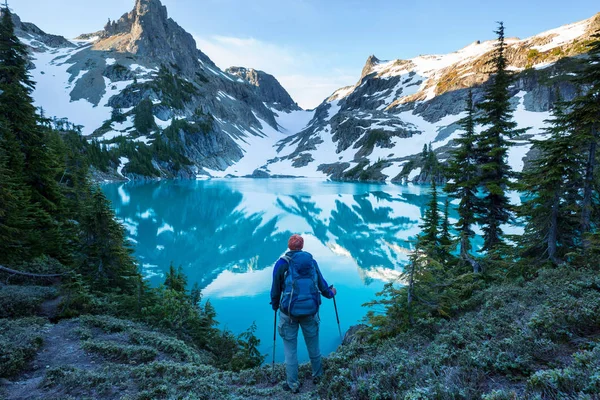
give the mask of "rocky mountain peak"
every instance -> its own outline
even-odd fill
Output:
[[[226,70],[227,73],[238,77],[256,87],[262,99],[267,103],[279,110],[291,111],[300,109],[285,89],[280,84],[275,77],[262,71],[251,68],[239,67],[231,67]]]
[[[381,62],[375,55],[370,55],[368,58],[362,71],[360,80],[361,80],[372,72],[373,67]]]
[[[136,0],[134,9],[116,21],[109,21],[99,35],[100,39],[94,44],[94,50],[125,52],[135,54],[151,63],[165,65],[177,69],[184,74],[191,75],[198,69],[198,58],[203,58],[197,48],[194,38],[168,16],[167,8],[158,0]]]
[[[46,46],[53,48],[73,48],[75,45],[62,36],[49,34],[40,29],[39,27],[32,23],[26,22],[22,22],[18,14],[12,13],[12,18],[15,28],[15,32],[18,37],[29,40],[28,44],[31,48],[35,49]],[[4,14],[0,9],[0,17]]]

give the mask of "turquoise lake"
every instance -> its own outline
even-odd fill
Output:
[[[305,239],[305,250],[314,255],[326,280],[338,289],[337,303],[343,332],[352,325],[359,323],[368,310],[363,304],[375,298],[386,282],[397,281],[408,257],[429,199],[428,188],[410,185],[387,185],[339,183],[302,179],[261,180],[245,179],[217,179],[204,181],[170,181],[146,183],[107,184],[102,187],[127,231],[143,274],[154,287],[160,285],[171,262],[177,266],[181,265],[188,277],[189,285],[198,282],[203,290],[204,300],[209,299],[216,309],[219,326],[240,334],[255,321],[262,352],[270,362],[272,356],[273,318],[269,294],[274,263],[287,251],[287,240],[292,233],[300,233]],[[329,354],[340,344],[333,302],[324,298],[321,310],[321,350],[324,355]],[[307,362],[308,356],[303,341],[299,339],[299,359]],[[283,362],[282,342],[278,336],[276,359]]]

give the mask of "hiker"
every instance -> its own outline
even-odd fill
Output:
[[[330,299],[338,293],[333,286],[329,287],[323,277],[316,262],[310,253],[303,251],[304,241],[300,235],[292,235],[287,243],[290,251],[277,261],[274,267],[271,294],[271,304],[274,311],[279,310],[279,316],[278,331],[284,342],[284,349],[287,381],[284,385],[284,390],[299,393],[297,349],[298,328],[301,327],[311,362],[313,382],[316,384],[323,373],[319,342],[319,317],[318,313],[321,302],[320,294]]]

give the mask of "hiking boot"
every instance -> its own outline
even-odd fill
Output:
[[[287,384],[287,382],[283,384],[283,389],[284,391],[288,391],[294,394],[300,393],[299,392],[299,388],[293,389]]]

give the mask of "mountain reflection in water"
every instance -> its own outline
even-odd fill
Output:
[[[264,180],[234,179],[228,180],[152,182],[148,183],[105,184],[103,189],[128,232],[143,274],[154,287],[160,285],[170,264],[183,267],[190,285],[197,281],[203,289],[204,299],[209,298],[215,307],[222,326],[239,334],[256,320],[263,353],[268,354],[272,348],[272,313],[269,303],[272,266],[287,249],[287,240],[292,233],[301,233],[305,238],[305,249],[313,254],[328,282],[339,288],[338,305],[343,330],[359,322],[367,310],[360,305],[374,298],[385,282],[398,280],[415,237],[419,232],[419,223],[429,200],[428,187],[339,183],[299,179]],[[331,301],[325,300],[321,310],[321,347],[324,354],[331,352],[340,343]],[[306,350],[299,345],[299,359],[307,360]]]

